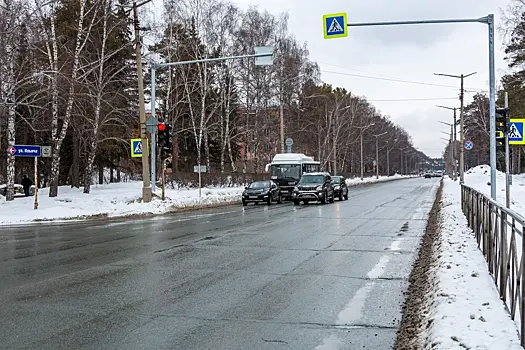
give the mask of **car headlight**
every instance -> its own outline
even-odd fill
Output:
[[[322,191],[323,190],[323,186],[321,185],[317,187],[316,190],[318,191]]]
[[[336,185],[334,188],[335,190],[339,190],[340,189],[340,185]]]
[[[297,186],[295,186],[293,190],[295,191],[293,192],[298,192],[299,190]]]

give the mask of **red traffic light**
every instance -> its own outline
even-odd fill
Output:
[[[164,131],[166,129],[166,125],[164,123],[160,123],[159,125],[158,123],[158,130],[160,131]]]

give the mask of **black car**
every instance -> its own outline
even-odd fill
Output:
[[[334,189],[334,196],[338,198],[339,198],[340,201],[347,200],[348,200],[348,194],[349,192],[348,187],[345,180],[347,180],[342,176],[332,176],[332,182]]]
[[[322,204],[333,203],[335,199],[334,190],[330,174],[322,172],[317,173],[311,173],[303,174],[297,185],[294,189],[294,192],[292,198],[295,205],[298,205],[302,200],[306,205],[310,201],[320,201]]]
[[[278,204],[282,203],[282,198],[280,188],[274,182],[269,180],[263,181],[255,181],[249,184],[245,189],[242,195],[242,203],[244,207],[250,202],[265,202],[269,205],[275,200]]]

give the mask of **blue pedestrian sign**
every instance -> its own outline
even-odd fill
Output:
[[[41,155],[41,146],[37,145],[13,145],[8,148],[8,153],[16,157],[22,156],[23,157],[40,157]]]
[[[323,15],[323,19],[324,37],[326,39],[346,37],[348,36],[347,17],[346,13],[338,13],[332,14]]]
[[[140,138],[135,138],[130,140],[131,152],[131,157],[135,158],[139,158],[142,157],[143,151],[142,143],[142,139]],[[147,146],[149,146],[149,142],[148,141]],[[149,150],[148,148],[147,151]]]
[[[473,147],[473,142],[469,140],[465,141],[465,142],[464,146],[466,150],[471,150]]]
[[[524,131],[525,119],[512,119],[510,120],[508,136],[509,138],[509,144],[525,144],[524,135]]]

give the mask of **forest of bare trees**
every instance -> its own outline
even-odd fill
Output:
[[[380,140],[379,171],[386,175],[388,156],[390,172],[415,171],[426,156],[414,149],[409,133],[379,113],[362,95],[322,83],[318,65],[311,61],[306,44],[298,42],[288,30],[287,14],[277,16],[254,7],[244,11],[226,0],[164,0],[162,18],[155,23],[148,17],[146,9],[141,9],[141,20],[153,25],[143,41],[146,103],[149,98],[150,75],[147,64],[252,54],[255,46],[274,46],[273,66],[256,66],[253,59],[245,59],[162,68],[157,71],[156,115],[162,121],[171,123],[173,132],[173,178],[191,172],[195,164],[205,164],[211,174],[240,173],[246,174],[261,173],[274,154],[281,152],[279,118],[283,116],[286,136],[294,140],[294,150],[318,158],[326,170],[351,175],[360,173],[362,162],[365,173],[371,173],[376,155],[376,135],[386,133]],[[139,135],[137,75],[130,17],[126,9],[130,4],[127,0],[30,0],[5,0],[0,9],[0,105],[0,149],[5,150],[11,145],[52,145],[52,157],[39,159],[40,186],[50,186],[50,196],[57,196],[59,185],[82,187],[88,194],[93,181],[102,181],[104,169],[110,169],[111,181],[120,181],[121,173],[140,179],[140,161],[132,160],[129,154],[129,139]],[[7,198],[12,199],[13,184],[19,182],[23,174],[32,174],[33,160],[4,154],[6,162],[0,162],[0,184],[8,184]],[[361,138],[363,142],[363,162],[361,158]]]

